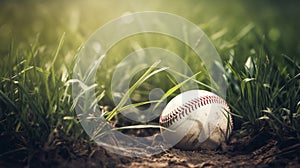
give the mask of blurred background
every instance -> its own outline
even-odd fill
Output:
[[[125,0],[121,1],[115,0],[106,1],[102,0],[88,0],[84,1],[76,0],[0,0],[0,49],[2,53],[7,51],[12,40],[18,45],[25,47],[34,41],[39,36],[40,43],[48,46],[56,46],[60,36],[65,32],[66,36],[65,50],[75,50],[97,29],[109,21],[129,12],[148,11],[161,11],[173,13],[184,17],[199,26],[210,36],[216,33],[227,40],[233,39],[242,28],[251,23],[263,34],[270,39],[271,46],[288,55],[292,56],[299,55],[300,51],[300,45],[298,33],[300,27],[299,18],[299,2],[292,0],[283,1],[279,0],[268,0],[262,1],[256,0],[252,1],[240,0],[219,1],[215,0],[211,1],[199,0],[175,1],[167,0],[162,1],[158,0],[147,1],[145,0]],[[220,43],[226,43],[223,41],[217,41],[217,35],[212,38],[219,51]]]

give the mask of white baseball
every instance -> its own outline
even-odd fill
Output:
[[[229,107],[224,99],[211,92],[203,90],[191,90],[186,92],[185,92],[178,95],[169,102],[163,111],[160,117],[159,121],[161,126],[168,128],[169,129],[161,129],[164,140],[168,143],[178,148],[183,149],[189,150],[200,149],[215,149],[223,142],[227,139],[232,130],[232,125],[233,125],[231,116],[229,113]]]

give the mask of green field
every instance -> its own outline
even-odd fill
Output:
[[[89,140],[76,118],[70,82],[77,53],[85,42],[93,32],[106,23],[129,12],[158,11],[173,13],[191,21],[204,31],[215,46],[221,57],[226,73],[227,95],[226,99],[231,108],[234,119],[234,134],[245,135],[269,134],[268,138],[272,138],[282,141],[293,139],[299,143],[300,137],[300,45],[299,32],[300,28],[299,15],[300,3],[296,1],[244,1],[232,0],[224,2],[218,1],[200,1],[196,0],[178,1],[165,0],[161,1],[127,0],[123,1],[71,0],[57,1],[37,0],[11,1],[0,0],[0,101],[0,158],[21,160],[29,163],[35,155],[54,134],[72,141],[80,138]],[[111,77],[116,64],[126,55],[135,50],[134,42],[138,41],[142,47],[158,47],[173,51],[182,57],[194,71],[204,71],[195,79],[206,84],[210,84],[204,66],[200,60],[195,61],[191,49],[171,38],[154,34],[149,34],[127,38],[122,41],[110,50],[97,74],[97,105],[100,109],[104,106],[114,107],[109,90]],[[146,102],[148,97],[147,91],[159,86],[166,91],[175,86],[171,79],[163,72],[154,75],[132,91],[131,98],[136,102]],[[147,73],[146,70],[135,77],[132,86],[142,75]],[[108,116],[113,117],[119,109],[115,108]],[[175,91],[170,97],[174,96],[179,91]]]

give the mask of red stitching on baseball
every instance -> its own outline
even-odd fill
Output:
[[[202,96],[204,97],[195,98],[180,106],[173,110],[172,112],[165,116],[161,116],[159,122],[161,126],[167,127],[173,124],[176,119],[177,122],[178,118],[180,119],[184,117],[190,113],[198,108],[199,108],[208,104],[216,103],[225,105],[226,110],[230,111],[229,110],[229,107],[226,102],[226,101],[221,98],[217,96]]]

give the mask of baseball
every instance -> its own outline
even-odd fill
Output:
[[[173,98],[167,105],[163,111],[160,117],[159,121],[161,126],[165,127],[167,129],[161,129],[162,135],[165,141],[169,144],[173,145],[177,148],[188,150],[203,149],[215,149],[223,142],[227,139],[232,130],[232,125],[233,125],[231,116],[229,112],[229,107],[224,99],[211,92],[203,90],[191,90],[182,93]]]

